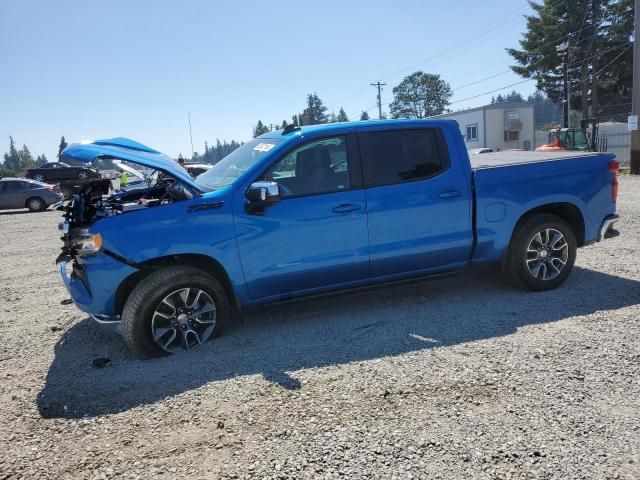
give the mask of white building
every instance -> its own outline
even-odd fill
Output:
[[[495,151],[509,149],[520,149],[531,150],[535,148],[535,132],[534,109],[533,104],[524,102],[502,102],[465,110],[440,115],[435,118],[453,119],[457,121],[468,150],[479,148],[491,148]]]

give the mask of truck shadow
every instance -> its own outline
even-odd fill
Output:
[[[288,389],[305,388],[296,377],[296,370],[362,361],[426,349],[437,348],[512,334],[523,326],[549,323],[602,310],[612,310],[640,303],[640,282],[576,267],[568,282],[562,287],[551,292],[529,293],[513,289],[483,271],[472,271],[459,276],[281,305],[246,315],[242,324],[231,325],[223,336],[187,354],[143,361],[132,358],[118,335],[86,319],[72,326],[56,344],[54,360],[49,369],[44,387],[37,396],[38,409],[43,417],[78,417],[120,412],[139,405],[152,403],[210,383],[246,375],[261,375],[267,380]],[[112,361],[104,368],[93,367],[91,361],[97,357],[106,357]]]

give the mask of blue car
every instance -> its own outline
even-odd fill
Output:
[[[68,146],[63,155],[86,163],[99,158],[122,160],[160,171],[162,179],[120,197],[107,197],[89,185],[66,204],[62,223],[64,247],[59,259],[61,276],[76,305],[99,322],[119,324],[125,342],[142,357],[185,351],[219,335],[231,315],[249,306],[381,283],[452,272],[482,264],[496,264],[518,285],[537,292],[561,286],[571,272],[578,248],[616,235],[617,164],[612,154],[580,152],[499,152],[468,156],[457,122],[447,120],[390,120],[293,127],[267,133],[248,142],[194,180],[179,164],[154,149],[122,137]]]

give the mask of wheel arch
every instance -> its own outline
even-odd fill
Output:
[[[540,205],[530,209],[522,214],[514,226],[511,236],[511,238],[521,223],[533,215],[540,214],[551,214],[563,219],[569,224],[575,236],[578,247],[584,246],[585,242],[585,224],[584,217],[580,209],[575,204],[568,202],[554,202]]]
[[[213,275],[222,285],[228,297],[231,306],[239,310],[241,307],[241,302],[232,285],[229,275],[222,265],[216,260],[209,256],[201,254],[178,254],[174,255],[159,257],[137,264],[138,270],[126,278],[118,287],[115,298],[116,313],[121,314],[128,297],[135,286],[151,273],[165,267],[175,265],[188,265],[203,271],[208,274]]]

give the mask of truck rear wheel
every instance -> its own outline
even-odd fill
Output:
[[[515,228],[507,254],[505,269],[507,274],[515,283],[532,291],[541,291],[553,289],[562,284],[570,274],[576,258],[577,244],[574,232],[564,220],[554,215],[546,214],[540,214],[527,217]]]
[[[122,316],[122,332],[124,340],[136,355],[142,358],[171,354],[192,349],[220,334],[229,315],[229,307],[227,295],[221,284],[213,277],[194,267],[177,265],[163,268],[150,274],[136,285],[126,302]]]

